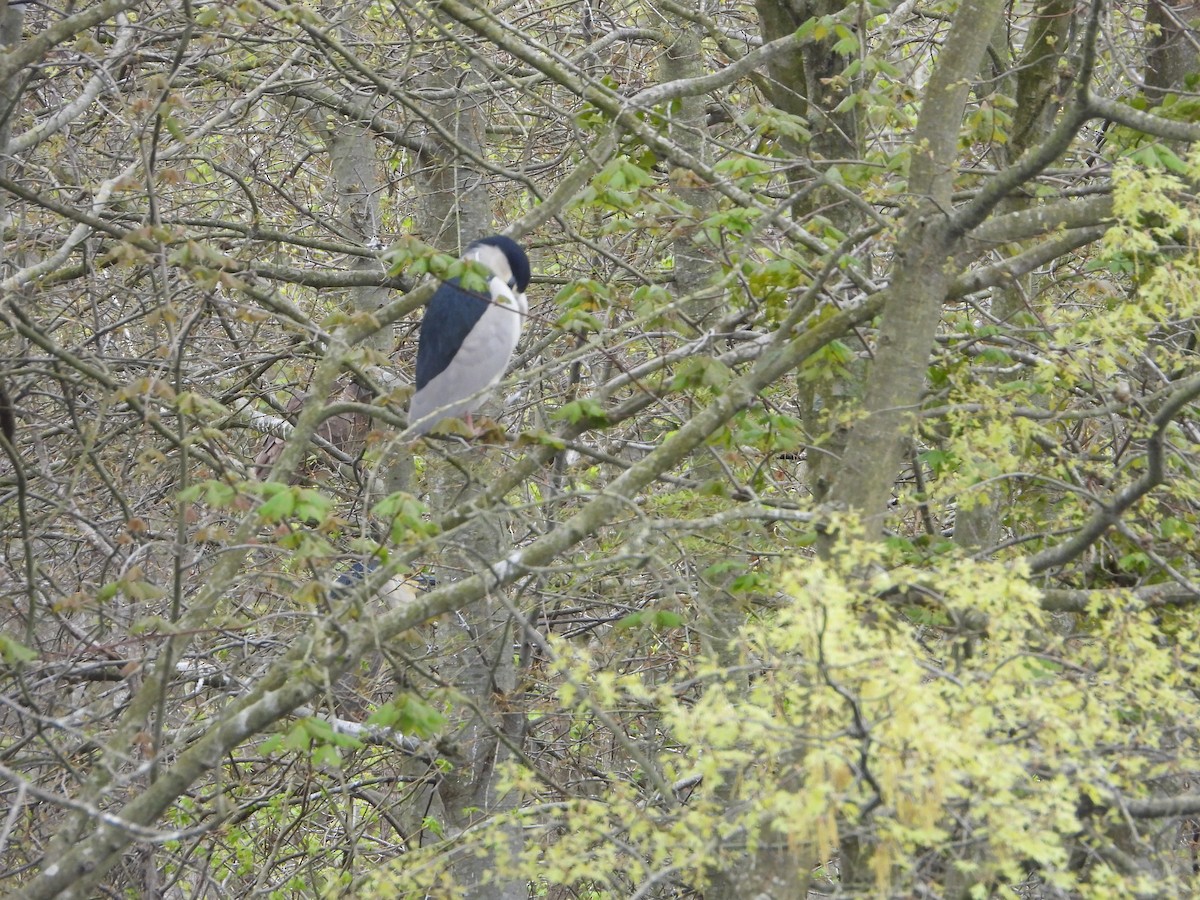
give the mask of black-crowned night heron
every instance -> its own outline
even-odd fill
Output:
[[[526,253],[513,239],[498,234],[470,243],[462,258],[483,264],[491,273],[486,294],[466,291],[456,278],[441,285],[430,301],[421,326],[416,366],[416,390],[409,404],[409,426],[403,437],[410,440],[428,432],[446,418],[468,417],[483,402],[487,391],[505,373],[517,343],[528,308],[524,292],[530,280],[530,264]]]

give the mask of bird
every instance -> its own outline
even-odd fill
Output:
[[[524,249],[514,240],[504,235],[493,235],[471,242],[461,258],[483,264],[491,273],[486,294],[467,291],[456,278],[443,283],[430,300],[420,327],[415,376],[415,392],[410,400],[408,428],[402,437],[409,440],[426,434],[447,418],[469,417],[482,402],[486,392],[506,371],[517,343],[529,308],[524,292],[531,278],[530,262]]]
[[[339,573],[333,581],[329,591],[330,596],[335,599],[343,599],[370,577],[382,565],[377,558],[371,557],[365,563],[361,558],[352,560],[349,566]],[[422,573],[412,574],[397,574],[383,585],[379,593],[380,597],[408,600],[415,596],[415,591],[428,592],[437,587],[437,580],[433,577]]]

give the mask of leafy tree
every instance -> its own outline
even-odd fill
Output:
[[[0,889],[12,896],[797,897],[811,890],[849,896],[1192,896],[1197,862],[1197,432],[1197,156],[1184,25],[1166,9],[1039,2],[498,5],[101,0],[92,4],[6,6],[0,19],[0,186],[5,244],[0,277],[0,405],[14,413],[0,433],[0,722]],[[420,309],[467,240],[500,229],[523,240],[535,261],[532,313],[486,440],[399,443]]]

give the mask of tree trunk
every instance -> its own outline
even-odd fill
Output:
[[[1169,94],[1196,89],[1187,85],[1188,76],[1196,74],[1200,67],[1200,56],[1196,48],[1197,33],[1195,29],[1200,20],[1200,4],[1189,2],[1175,4],[1160,0],[1151,0],[1146,7],[1146,25],[1156,27],[1147,42],[1147,61],[1145,75],[1146,96],[1157,105]]]
[[[454,749],[453,768],[439,776],[430,800],[441,815],[446,835],[455,837],[482,820],[496,819],[517,806],[519,798],[501,794],[496,783],[497,768],[524,739],[525,716],[510,705],[516,684],[513,648],[518,626],[502,599],[495,594],[469,610],[441,620],[436,629],[437,674],[458,693],[452,718],[457,728],[449,740]],[[484,155],[485,112],[482,91],[468,93],[465,88],[484,84],[478,73],[448,44],[443,62],[426,80],[430,91],[443,97],[430,108],[429,123],[443,138],[439,155],[422,157],[423,203],[419,211],[419,230],[444,252],[459,253],[470,241],[493,232],[490,201],[483,174],[468,162]],[[454,460],[438,460],[428,453],[423,486],[435,520],[452,508],[469,502],[497,477],[503,450],[487,444],[453,452]],[[504,874],[504,859],[515,859],[521,848],[521,829],[513,824],[497,824],[504,851],[459,854],[451,870],[465,900],[526,900],[528,889],[525,880]],[[452,550],[437,560],[436,576],[441,584],[475,575],[481,561],[499,558],[510,543],[505,511],[483,514],[459,531]]]
[[[997,150],[1005,164],[1011,164],[1048,135],[1061,104],[1063,87],[1058,63],[1071,51],[1067,43],[1073,20],[1074,4],[1069,0],[1042,0],[1035,14],[1034,23],[1015,67],[1015,76],[1008,76],[998,83],[998,90],[1010,90],[1015,104],[1011,139],[1007,145],[998,145]],[[1000,538],[1003,518],[1000,506],[1011,488],[1000,486],[989,490],[982,499],[972,497],[961,501],[955,517],[954,542],[966,550],[979,550],[994,546]],[[996,289],[991,311],[998,322],[1010,324],[1026,310],[1027,298],[1039,296],[1035,275],[1031,274],[1011,285]],[[1000,212],[1013,211],[1031,206],[1027,198],[1015,197],[1001,204]],[[992,56],[1009,60],[1006,39],[1001,57],[998,51]],[[998,35],[1008,31],[1001,22],[997,29]]]
[[[827,37],[805,43],[768,65],[770,80],[768,96],[776,107],[807,120],[812,136],[808,145],[789,140],[783,144],[797,160],[811,158],[818,169],[825,160],[861,158],[859,115],[857,107],[840,111],[836,109],[854,88],[854,79],[845,77],[843,72],[852,58],[835,52],[836,34]],[[866,369],[861,359],[852,364],[848,373],[832,380],[800,382],[797,387],[797,400],[806,433],[814,439],[807,453],[808,485],[817,500],[824,499],[844,448],[845,430],[837,426],[842,411],[859,407]],[[794,5],[784,0],[755,0],[764,42],[793,33],[810,17],[833,15],[845,7],[835,0],[810,0]],[[798,220],[818,213],[843,232],[850,233],[858,224],[862,215],[830,186],[805,192],[793,207]],[[802,170],[804,178],[812,178],[810,169]]]
[[[674,293],[683,302],[682,311],[690,330],[699,334],[710,316],[722,308],[719,294],[704,291],[710,285],[716,269],[715,249],[700,231],[700,224],[715,207],[715,198],[710,187],[698,181],[694,173],[679,168],[672,173],[671,191],[684,206],[684,226],[674,229],[672,252],[674,260]],[[706,122],[705,95],[700,94],[681,97],[669,123],[669,134],[672,141],[703,161],[707,161],[710,143],[706,138]],[[699,77],[704,74],[700,31],[696,25],[685,22],[675,32],[661,62],[663,82]]]
[[[710,900],[803,896],[808,866],[798,866],[786,847],[770,846],[734,859],[733,863],[712,871],[710,884],[704,895]],[[703,331],[705,323],[717,318],[722,307],[720,294],[703,291],[712,282],[717,266],[710,246],[696,243],[704,238],[695,227],[678,232],[672,244],[675,266],[674,291],[692,331]],[[733,669],[739,661],[733,640],[744,622],[744,612],[731,596],[706,582],[695,598],[702,617],[704,650],[722,665]],[[706,113],[703,95],[684,97],[669,121],[672,140],[700,160],[707,161],[709,142],[705,139]],[[685,24],[675,33],[662,60],[663,81],[694,78],[704,74],[700,31],[696,26]],[[696,225],[715,208],[715,198],[709,186],[697,183],[691,172],[676,170],[671,187]],[[720,476],[721,471],[711,453],[702,447],[694,460],[693,474],[700,482]],[[737,779],[731,772],[721,793],[734,803]]]
[[[10,160],[9,151],[12,113],[15,108],[19,78],[15,73],[0,83],[0,176],[8,177],[10,169]],[[6,5],[0,13],[0,45],[7,49],[20,41],[24,18],[24,6]],[[0,229],[6,231],[9,225],[8,194],[0,191]],[[0,242],[0,266],[5,262],[5,246]]]
[[[418,160],[422,200],[417,218],[422,233],[432,245],[445,252],[458,253],[470,242],[491,232],[492,215],[484,175],[470,165],[470,158],[478,158],[484,146],[485,112],[482,105],[482,91],[468,91],[484,82],[473,66],[462,65],[453,46],[443,49],[444,59],[426,78],[426,85],[431,94],[440,98],[430,103],[428,115],[435,128],[435,142],[440,148],[438,155],[422,154]]]
[[[360,123],[344,121],[323,130],[323,136],[330,159],[336,194],[335,202],[339,211],[338,222],[341,237],[367,247],[381,247],[381,198],[384,188],[379,173],[373,136],[367,127]],[[350,291],[354,312],[375,313],[389,301],[391,291],[385,287],[357,286]],[[352,271],[379,271],[381,264],[369,256],[358,256],[350,260],[348,268]],[[371,338],[370,345],[384,353],[390,351],[392,343],[390,332],[382,328]],[[328,124],[322,113],[321,124]]]
[[[448,835],[457,835],[481,821],[501,822],[505,812],[518,808],[520,797],[499,791],[496,771],[524,741],[526,719],[517,702],[516,642],[521,639],[520,626],[498,592],[465,612],[440,619],[436,629],[440,679],[457,688],[457,730],[450,739],[455,750],[454,767],[438,781],[437,792]],[[453,867],[455,880],[469,900],[526,900],[529,891],[524,880],[505,873],[504,861],[517,859],[523,847],[521,827],[504,823],[490,826],[499,832],[500,841],[492,841],[487,852],[462,854]],[[511,544],[507,511],[500,509],[480,516],[468,526],[455,546],[438,561],[437,577],[455,580],[476,574],[482,561],[500,558]],[[443,463],[434,466],[440,502],[467,503],[498,475],[500,449],[484,445],[456,455],[453,466]],[[471,479],[463,484],[460,474]]]
[[[969,87],[978,70],[1002,5],[998,0],[970,0],[959,8],[930,82],[914,136],[909,186],[917,201],[907,215],[898,246],[896,271],[882,313],[878,344],[867,384],[864,404],[867,414],[850,428],[847,446],[829,498],[838,506],[858,515],[873,533],[882,527],[892,486],[909,441],[925,383],[926,368],[952,273],[946,263],[954,240],[945,215],[950,210],[957,139]]]
[[[959,7],[931,78],[914,135],[909,184],[917,203],[908,213],[898,245],[894,278],[882,312],[878,343],[865,389],[865,414],[849,428],[845,452],[829,492],[831,503],[859,518],[871,534],[881,532],[894,479],[911,441],[915,416],[923,394],[927,366],[952,273],[947,263],[957,236],[951,232],[946,214],[951,209],[957,139],[971,82],[978,73],[996,22],[1003,11],[1003,0],[967,0]],[[842,849],[841,883],[848,891],[868,890],[873,880],[869,864],[869,841],[857,838]],[[846,830],[857,835],[869,822],[849,822]]]

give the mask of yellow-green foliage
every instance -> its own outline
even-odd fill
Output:
[[[530,881],[573,885],[616,898],[665,876],[702,887],[709,865],[735,870],[738,855],[769,842],[786,846],[790,864],[806,872],[828,862],[851,833],[867,847],[870,879],[880,896],[909,896],[916,882],[936,886],[952,876],[974,896],[990,896],[1029,877],[1093,897],[1188,895],[1177,881],[1146,883],[1110,864],[1105,854],[1122,819],[1116,813],[1080,815],[1080,803],[1104,805],[1152,795],[1154,781],[1195,769],[1200,706],[1187,683],[1197,660],[1194,616],[1182,616],[1167,639],[1152,612],[1129,606],[1096,610],[1083,633],[1062,637],[1039,607],[1039,592],[1017,567],[943,556],[921,571],[881,571],[869,545],[855,544],[829,562],[811,561],[781,578],[789,599],[772,615],[746,625],[735,645],[740,665],[725,668],[710,660],[695,672],[697,689],[682,696],[677,686],[649,687],[635,674],[598,673],[586,650],[565,642],[557,643],[562,705],[568,710],[653,711],[662,737],[654,777],[634,766],[615,767],[606,786],[593,797],[564,800],[518,765],[509,767],[511,784],[530,804],[515,820],[539,829],[526,835],[526,852],[513,862]],[[913,626],[889,598],[905,587],[934,600],[971,638],[940,636]],[[504,843],[498,828],[471,836],[467,844]],[[655,778],[689,787],[668,799],[654,785]],[[403,866],[387,876],[398,896],[406,896]],[[415,869],[431,876],[431,859],[412,859]],[[1162,859],[1170,849],[1142,847]]]
[[[960,511],[1003,495],[1002,523],[1017,533],[1065,533],[1094,511],[1092,496],[1104,497],[1141,474],[1148,418],[1168,389],[1167,382],[1195,372],[1195,354],[1187,339],[1200,312],[1200,209],[1186,180],[1163,169],[1122,161],[1113,183],[1114,224],[1106,235],[1099,256],[1086,261],[1086,272],[1072,278],[1044,279],[1026,285],[1036,317],[1026,315],[1007,332],[971,311],[951,323],[958,336],[930,370],[937,398],[931,401],[925,437],[942,461],[927,492],[938,503],[956,502]],[[1180,469],[1168,475],[1160,499],[1168,509],[1194,503],[1197,482]],[[1195,543],[1157,547],[1162,557],[1179,560],[1195,556]],[[1186,160],[1192,179],[1200,177],[1200,156],[1194,153]],[[1060,502],[1064,488],[1077,492],[1083,502]],[[1014,346],[1029,354],[1021,364],[1008,355]],[[1116,474],[1105,467],[1119,453],[1121,466]],[[1124,523],[1138,529],[1139,508]],[[974,355],[961,352],[967,345],[977,348]],[[1057,499],[1040,504],[1039,494]],[[1002,340],[988,346],[996,333]]]

